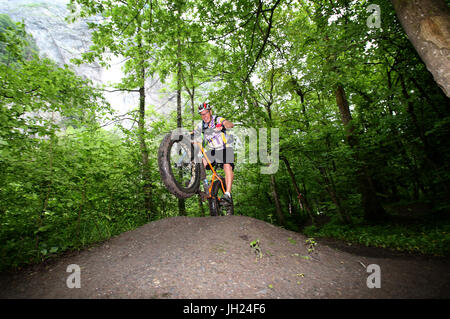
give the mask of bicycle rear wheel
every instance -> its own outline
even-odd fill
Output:
[[[219,199],[223,197],[224,193],[219,180],[215,180],[213,184],[211,191],[211,195],[212,197],[208,199],[209,203],[210,213],[211,216],[234,215],[234,206],[233,199],[231,203],[224,202]],[[219,176],[221,179],[225,188],[225,178]]]
[[[164,184],[169,191],[178,198],[188,198],[194,195],[198,190],[200,183],[200,164],[194,160],[195,156],[195,152],[194,147],[191,143],[190,136],[180,135],[174,137],[172,133],[168,133],[163,139],[160,145],[158,153],[158,164],[161,178]]]

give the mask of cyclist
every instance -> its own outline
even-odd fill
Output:
[[[207,143],[210,149],[206,154],[210,160],[212,165],[223,168],[225,173],[225,177],[226,191],[224,195],[221,199],[229,203],[232,203],[231,195],[231,191],[234,174],[234,151],[232,147],[232,139],[231,135],[227,134],[226,130],[232,128],[234,124],[220,116],[212,115],[211,106],[207,103],[201,103],[198,108],[198,112],[201,116],[202,120],[196,127],[194,130],[195,135],[203,134],[203,144]],[[206,169],[210,169],[205,159],[203,157],[203,163]]]

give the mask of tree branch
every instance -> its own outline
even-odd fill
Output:
[[[139,92],[139,90],[135,89],[118,89],[112,90],[102,89],[102,91],[111,93],[116,92],[125,92],[123,91],[130,92]]]
[[[269,20],[267,31],[262,45],[252,66],[244,81],[242,82],[244,83],[248,82],[249,78],[253,71],[263,52],[269,38],[272,26],[273,20],[273,15],[276,8],[282,0],[277,0],[277,1],[274,5],[269,11],[270,11],[270,15]]]

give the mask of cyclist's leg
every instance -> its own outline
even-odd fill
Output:
[[[225,176],[226,192],[231,193],[232,185],[234,177],[234,151],[232,147],[226,147],[225,149],[221,150],[220,154],[217,159],[218,161],[219,159],[222,164],[223,162],[223,167],[225,174]]]
[[[225,174],[226,192],[227,192],[231,193],[232,185],[234,177],[234,173],[231,164],[228,164],[224,163],[223,165]]]

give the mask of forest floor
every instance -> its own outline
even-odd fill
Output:
[[[125,298],[198,299],[208,298],[229,299],[268,298],[272,299],[323,298],[450,298],[450,260],[446,258],[415,256],[383,249],[365,247],[329,239],[316,239],[317,244],[309,251],[308,238],[301,234],[283,229],[253,218],[241,216],[224,216],[220,217],[172,217],[150,223],[79,252],[70,252],[15,272],[4,272],[0,274],[0,298]],[[368,277],[374,275],[366,268],[373,263],[380,267],[380,288],[367,288]],[[67,269],[70,264],[80,265],[80,288],[68,288],[67,281],[75,277]],[[255,240],[259,240],[259,245],[250,247]]]

